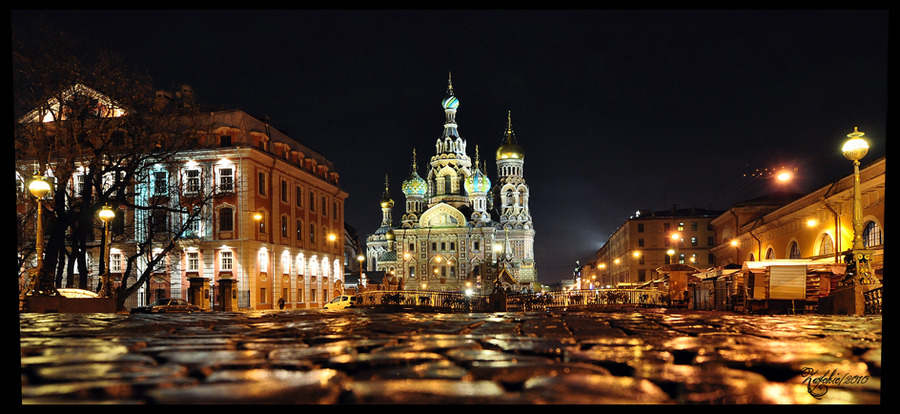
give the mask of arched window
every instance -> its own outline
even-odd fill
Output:
[[[882,234],[880,226],[873,221],[866,222],[866,224],[862,234],[863,242],[865,247],[869,247],[883,244],[882,238]]]
[[[791,245],[790,249],[789,258],[792,259],[800,259],[801,257],[801,253],[797,242],[795,240]]]
[[[829,255],[834,253],[834,244],[832,239],[829,234],[823,234],[820,240],[819,249],[818,255]]]
[[[771,247],[767,249],[766,254],[766,260],[770,260],[775,259],[775,255],[774,251]]]

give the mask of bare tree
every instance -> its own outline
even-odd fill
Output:
[[[66,285],[89,288],[90,252],[103,251],[108,242],[129,247],[129,258],[117,295],[120,308],[127,297],[150,278],[156,265],[185,238],[188,229],[199,220],[216,191],[209,187],[198,188],[187,197],[174,188],[182,183],[175,179],[166,184],[174,187],[165,196],[145,194],[153,171],[175,171],[181,154],[195,147],[206,128],[200,123],[197,106],[161,101],[156,95],[149,76],[133,73],[117,56],[103,51],[77,54],[85,49],[64,35],[46,29],[24,35],[14,29],[14,91],[17,113],[15,124],[16,176],[25,181],[36,175],[48,177],[53,187],[44,204],[45,232],[44,263],[32,287],[38,293],[51,294],[65,281]],[[104,206],[111,207],[119,213],[110,240],[106,240],[96,213]],[[19,246],[20,260],[25,263],[34,250],[33,238],[21,237]],[[20,228],[23,234],[32,228],[34,208],[23,208]],[[100,254],[99,270],[105,268],[107,258]]]

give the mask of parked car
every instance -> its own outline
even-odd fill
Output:
[[[350,295],[343,295],[335,298],[331,301],[324,305],[325,309],[336,309],[355,308],[357,303],[357,297]]]
[[[130,310],[131,314],[140,313],[184,313],[201,312],[203,309],[184,300],[172,298],[166,298],[162,299],[159,299],[145,306],[135,307]]]

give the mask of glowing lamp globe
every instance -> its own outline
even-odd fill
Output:
[[[861,137],[865,134],[858,131],[855,126],[853,133],[847,135],[850,139],[843,145],[842,150],[843,154],[848,160],[857,161],[865,156],[868,151],[868,143]]]
[[[49,183],[40,178],[36,178],[30,182],[29,186],[29,190],[33,196],[38,198],[42,198],[46,196],[51,190]]]
[[[108,206],[104,206],[98,213],[99,218],[105,223],[107,223],[112,220],[115,216],[115,212],[110,208]]]

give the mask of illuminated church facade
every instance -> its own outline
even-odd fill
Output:
[[[486,164],[481,161],[476,145],[474,162],[467,152],[467,141],[460,136],[456,119],[459,102],[449,82],[447,94],[442,101],[445,118],[443,133],[434,143],[435,152],[427,164],[423,178],[420,174],[414,149],[410,174],[400,185],[406,203],[396,206],[391,196],[389,179],[385,178],[384,194],[380,202],[382,213],[381,225],[367,237],[367,270],[384,272],[383,286],[403,290],[461,291],[467,290],[489,291],[498,285],[511,291],[540,290],[535,269],[534,250],[535,232],[529,207],[529,188],[524,177],[524,151],[515,138],[510,116],[496,154],[497,177],[493,183],[486,173]],[[400,222],[394,222],[394,208],[403,206]]]

